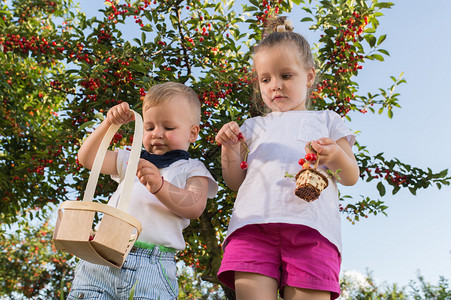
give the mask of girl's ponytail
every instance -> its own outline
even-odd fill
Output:
[[[265,38],[270,34],[274,32],[291,32],[295,29],[292,27],[292,23],[289,19],[288,21],[286,16],[283,16],[279,17],[270,19],[266,22],[262,37]]]

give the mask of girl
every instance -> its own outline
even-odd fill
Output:
[[[224,245],[224,255],[218,278],[236,291],[237,299],[277,299],[277,290],[286,299],[336,299],[339,295],[339,275],[341,259],[341,237],[336,178],[329,178],[329,184],[317,200],[309,203],[294,195],[295,182],[284,174],[296,174],[300,168],[298,162],[310,149],[306,145],[310,144],[318,156],[321,169],[339,173],[338,182],[344,185],[355,185],[359,176],[359,169],[351,148],[355,139],[338,114],[331,111],[307,111],[306,106],[308,90],[315,82],[314,60],[308,43],[301,35],[294,33],[285,16],[272,21],[267,27],[264,38],[254,49],[254,65],[258,82],[259,96],[270,112],[262,117],[249,118],[240,128],[235,122],[226,123],[217,134],[216,141],[222,145],[222,165],[224,181],[232,189],[238,192]],[[248,164],[247,169],[242,169],[245,156]]]

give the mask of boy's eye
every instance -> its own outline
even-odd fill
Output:
[[[155,128],[151,127],[149,127],[145,129],[147,130],[145,131],[151,131]]]
[[[165,127],[165,131],[166,130],[170,131],[176,129],[172,127]]]
[[[261,79],[262,84],[263,83],[266,83],[270,81],[268,80],[270,79],[265,78]]]
[[[293,76],[290,74],[285,74],[281,76],[283,77],[281,78],[288,79]]]

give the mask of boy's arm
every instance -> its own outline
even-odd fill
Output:
[[[181,217],[189,219],[196,219],[201,215],[205,208],[207,200],[209,186],[207,177],[199,176],[195,176],[191,177],[187,180],[185,188],[180,188],[164,180],[156,166],[149,162],[143,159],[140,159],[137,175],[141,183],[152,193],[173,213]]]
[[[91,170],[98,150],[101,142],[111,124],[106,118],[86,139],[82,144],[79,150],[78,155],[78,159],[81,165]],[[117,152],[107,150],[101,169],[101,174],[113,175],[117,175]]]
[[[92,169],[93,163],[102,140],[111,124],[125,124],[133,120],[134,120],[134,114],[130,110],[129,103],[124,102],[113,107],[107,112],[107,116],[103,122],[88,136],[81,146],[78,153],[78,159],[81,165],[89,169]],[[118,175],[117,168],[117,152],[108,150],[105,155],[101,170],[101,174],[114,175]]]
[[[165,180],[162,187],[155,195],[165,206],[175,214],[181,217],[189,219],[195,219],[200,216],[206,207],[208,191],[208,179],[205,177],[196,176],[188,179],[185,189],[179,188],[166,181]]]
[[[337,181],[346,186],[352,186],[357,182],[360,172],[354,154],[350,145],[345,137],[343,137],[336,141],[336,142],[328,138],[322,138],[316,141],[312,141],[311,145],[319,155],[319,164],[325,164],[333,173],[340,169],[338,176],[341,178]]]

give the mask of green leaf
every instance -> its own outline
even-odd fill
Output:
[[[143,31],[141,34],[141,38],[142,44],[145,44],[146,40],[146,35]]]
[[[371,48],[375,46],[377,39],[376,41],[376,37],[370,34],[364,36],[365,39],[368,43]]]
[[[388,116],[391,120],[393,117],[393,112],[390,108],[388,111]]]
[[[390,2],[380,2],[378,3],[377,3],[373,6],[380,8],[392,8],[390,7],[394,5],[394,4]]]
[[[381,197],[385,195],[386,191],[385,186],[381,183],[383,182],[378,182],[377,187],[378,190]]]
[[[259,4],[257,0],[250,0],[248,1],[256,7],[259,7]]]
[[[379,61],[384,61],[384,59],[382,55],[376,54],[372,54],[371,56],[375,59]]]
[[[305,18],[301,19],[301,22],[306,22],[310,21],[313,22],[314,20],[310,17],[303,17]]]
[[[381,36],[380,36],[377,42],[377,45],[379,45],[385,40],[387,35],[383,35]]]
[[[387,50],[381,49],[376,50],[388,56],[390,56],[389,52]]]
[[[97,123],[96,121],[89,121],[87,122],[86,122],[81,125],[80,126],[78,129],[78,131],[82,131],[84,128],[89,127]]]
[[[146,26],[141,27],[141,30],[148,32],[152,32],[153,30],[153,28],[148,24],[144,25]]]

